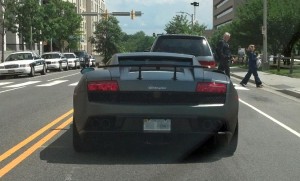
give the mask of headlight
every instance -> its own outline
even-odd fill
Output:
[[[28,64],[21,64],[20,67],[30,67],[30,65]]]

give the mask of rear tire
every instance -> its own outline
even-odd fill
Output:
[[[74,121],[73,122],[73,127],[72,125],[73,131],[73,147],[76,152],[84,152],[91,151],[91,146],[89,145],[84,141],[83,140],[80,136],[80,134],[78,133],[76,125]]]

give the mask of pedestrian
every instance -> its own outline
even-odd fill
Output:
[[[252,43],[251,46],[250,44],[247,51],[248,61],[248,71],[244,78],[243,79],[240,83],[241,85],[245,87],[249,80],[252,74],[253,74],[255,81],[256,87],[261,88],[263,87],[260,79],[257,72],[257,56],[254,51],[255,51],[255,47]]]
[[[225,72],[225,73],[230,79],[230,69],[229,65],[231,60],[231,54],[228,42],[231,36],[230,33],[226,32],[225,32],[223,36],[223,39],[218,42],[216,51],[219,61],[218,70]]]

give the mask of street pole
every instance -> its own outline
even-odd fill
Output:
[[[264,0],[263,3],[263,64],[262,69],[269,69],[268,53],[267,50],[267,0]]]
[[[196,20],[196,6],[199,6],[199,2],[194,2],[190,4],[194,6],[194,12],[193,17],[194,15],[193,21]]]

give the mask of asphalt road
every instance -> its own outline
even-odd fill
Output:
[[[0,180],[24,181],[31,180],[64,180],[68,181],[75,180],[151,180],[155,181],[164,180],[252,180],[298,180],[300,175],[300,124],[299,120],[300,114],[300,100],[264,88],[260,89],[250,85],[246,89],[238,85],[239,80],[232,78],[235,83],[239,93],[240,103],[239,119],[240,131],[238,147],[234,156],[229,157],[222,154],[218,150],[214,151],[203,148],[181,161],[177,161],[177,149],[160,147],[143,149],[139,148],[126,149],[117,147],[116,148],[88,153],[77,153],[72,150],[72,130],[70,126],[72,118],[72,96],[74,88],[80,77],[79,69],[61,72],[53,72],[43,76],[15,78],[0,80]]]

